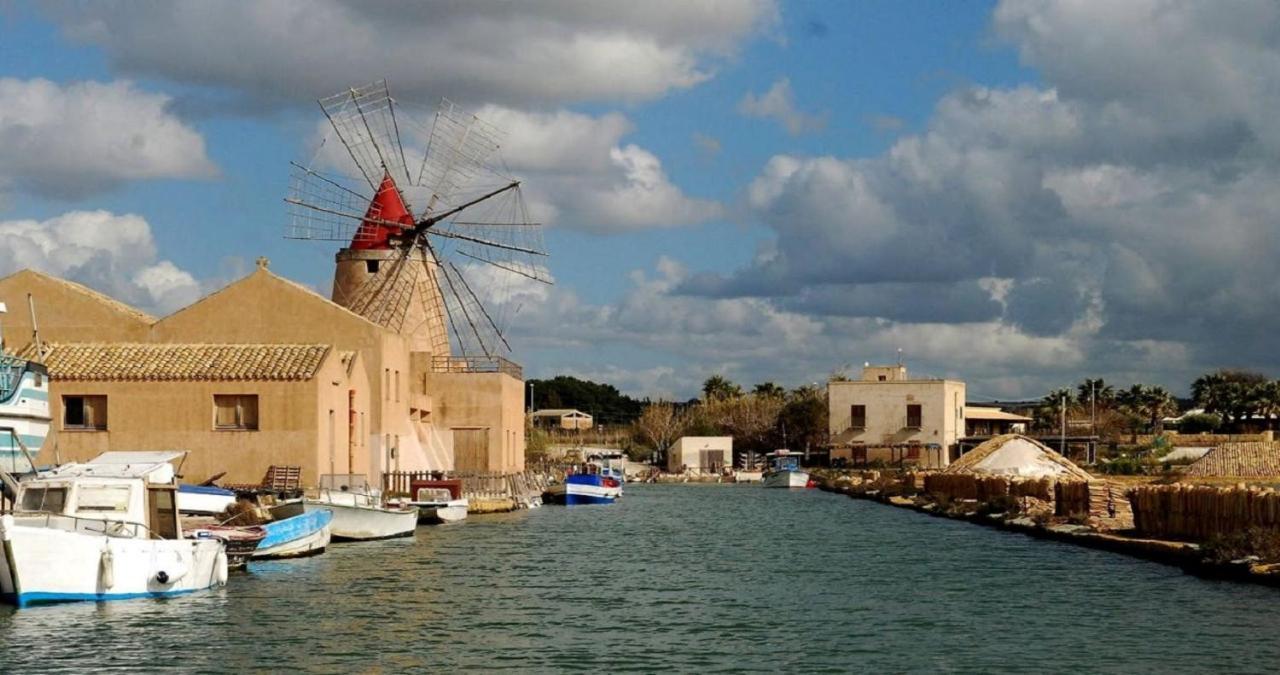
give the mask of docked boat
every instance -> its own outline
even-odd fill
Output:
[[[331,534],[333,541],[363,541],[412,536],[417,525],[418,511],[416,507],[405,505],[385,505],[380,491],[371,489],[362,476],[331,476],[321,476],[321,487],[318,497],[305,499],[303,503],[305,512],[332,510]]]
[[[213,486],[179,484],[177,490],[177,497],[178,509],[182,514],[201,515],[216,515],[225,512],[227,508],[235,504],[237,497],[236,492]]]
[[[0,559],[0,592],[5,600],[20,607],[36,603],[170,596],[218,587],[226,583],[228,563],[223,540],[212,536],[185,538],[176,504],[176,488],[172,461],[183,453],[111,452],[86,463],[66,464],[16,485],[14,512],[0,517],[0,536],[4,554]]]
[[[282,517],[284,510],[279,515],[273,509],[272,514],[277,518],[260,526],[267,534],[250,557],[255,560],[292,558],[316,555],[324,552],[331,539],[331,523],[333,519],[333,512],[324,508]]]
[[[578,471],[567,475],[562,482],[551,486],[544,492],[544,499],[550,503],[570,505],[611,504],[621,497],[625,480],[624,470],[608,458],[593,458]]]
[[[785,449],[782,449],[767,455],[770,462],[770,467],[763,477],[763,485],[767,488],[800,488],[813,487],[809,473],[803,470],[800,465],[800,456]]]
[[[184,533],[190,538],[211,537],[223,541],[229,568],[235,568],[243,567],[266,536],[266,530],[260,526],[205,525],[185,529]]]
[[[457,479],[451,480],[416,480],[411,483],[410,490],[413,496],[412,500],[400,500],[398,503],[418,508],[418,523],[423,524],[441,524],[460,521],[467,517],[469,510],[469,499],[462,497],[462,481]]]
[[[0,470],[16,475],[32,472],[34,468],[31,461],[40,450],[48,434],[51,420],[49,407],[47,370],[43,364],[5,353],[0,353]],[[1,313],[4,303],[0,303]]]

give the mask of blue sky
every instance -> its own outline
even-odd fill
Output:
[[[1279,291],[1244,274],[1240,263],[1276,248],[1273,205],[1255,198],[1276,166],[1271,121],[1276,72],[1251,70],[1276,55],[1271,7],[1243,2],[1216,16],[1192,3],[904,2],[831,3],[751,0],[641,7],[595,3],[424,5],[397,17],[395,5],[320,3],[177,3],[149,13],[130,3],[14,5],[0,12],[0,79],[32,119],[0,117],[0,160],[18,168],[0,172],[0,228],[34,237],[20,220],[74,229],[87,212],[107,212],[86,227],[133,232],[129,251],[67,238],[30,257],[16,243],[0,259],[6,270],[31,264],[96,286],[160,313],[245,273],[259,254],[271,257],[273,270],[324,291],[331,281],[333,246],[282,239],[289,160],[306,158],[320,116],[313,99],[382,75],[399,98],[427,104],[444,95],[528,130],[557,129],[583,156],[552,159],[525,152],[529,190],[552,207],[546,233],[556,288],[512,291],[514,355],[534,377],[564,372],[611,381],[635,394],[687,397],[708,374],[795,384],[904,351],[916,372],[965,378],[993,396],[1026,396],[1090,375],[1157,382],[1181,391],[1196,372],[1219,365],[1272,369],[1276,360],[1262,337],[1277,319],[1242,309]],[[1200,240],[1192,224],[1208,214],[1248,247]],[[154,156],[118,161],[116,135],[150,142]],[[660,167],[657,176],[630,173],[616,154],[625,155]],[[1213,299],[1203,317],[1181,318],[1189,301]],[[20,170],[51,139],[62,140],[42,162]],[[103,125],[77,146],[87,115]],[[101,162],[78,162],[78,148]],[[112,219],[138,215],[145,226]]]

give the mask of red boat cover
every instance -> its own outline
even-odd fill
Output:
[[[384,250],[390,248],[389,238],[400,233],[405,228],[410,228],[416,223],[413,216],[404,202],[395,182],[389,173],[384,172],[384,177],[380,186],[370,204],[363,220],[352,240],[350,248]]]
[[[412,480],[410,484],[410,490],[411,498],[416,498],[419,489],[423,488],[444,489],[448,489],[452,499],[456,500],[461,498],[462,494],[463,481],[460,479],[451,479],[447,480]]]

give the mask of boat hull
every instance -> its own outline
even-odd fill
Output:
[[[235,492],[212,487],[180,485],[177,491],[177,506],[179,511],[184,514],[215,515],[221,514],[229,507],[235,504],[237,498]]]
[[[422,503],[412,504],[417,507],[419,511],[418,522],[424,524],[441,524],[461,521],[467,517],[469,510],[469,502],[465,498],[442,503]]]
[[[340,504],[309,499],[304,502],[304,511],[311,512],[326,509],[332,511],[331,535],[332,541],[364,541],[412,536],[418,523],[418,513],[416,508],[404,509],[387,509],[371,506]]]
[[[332,511],[321,509],[304,513],[262,525],[267,535],[250,557],[251,560],[285,559],[318,555],[324,552],[331,540]]]
[[[49,519],[39,517],[40,526],[23,523],[34,519],[0,516],[0,538],[3,542],[3,554],[0,558],[0,595],[5,601],[20,607],[41,603],[76,601],[98,601],[179,595],[225,585],[228,564],[222,541],[212,538],[166,540],[116,537],[45,526]]]
[[[769,488],[803,488],[808,487],[810,475],[805,471],[785,470],[771,473],[765,476],[763,480],[764,487]]]
[[[597,485],[570,483],[563,483],[549,487],[544,495],[545,500],[553,504],[574,505],[588,505],[611,504],[617,500],[621,492],[620,488]]]

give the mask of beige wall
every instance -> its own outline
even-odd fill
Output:
[[[675,473],[681,472],[686,466],[691,471],[699,471],[703,469],[701,465],[701,451],[706,450],[719,454],[718,461],[724,466],[733,467],[732,443],[734,439],[730,436],[714,437],[695,437],[687,436],[679,439],[668,448],[667,455],[667,471]]]
[[[336,422],[346,419],[351,384],[340,358],[331,350],[314,379],[307,381],[181,381],[139,382],[51,381],[51,411],[54,421],[39,462],[88,460],[102,452],[114,450],[174,450],[190,452],[181,469],[186,482],[198,482],[225,470],[224,483],[257,483],[271,464],[302,466],[304,486],[316,486],[319,474],[330,472],[330,452],[327,430],[328,410],[333,409]],[[256,394],[258,398],[258,431],[215,431],[213,396],[217,394]],[[107,431],[63,430],[62,399],[63,395],[107,395]],[[339,473],[346,472],[347,453],[336,447],[334,462]],[[334,436],[341,439],[345,427],[339,424]]]
[[[45,342],[146,342],[150,324],[143,314],[125,311],[69,284],[29,270],[23,270],[0,280],[0,302],[6,303],[8,312],[0,317],[5,345],[12,351],[20,350],[32,342],[32,326],[27,297],[29,292],[34,299],[41,340]]]
[[[949,449],[963,433],[963,411],[965,400],[965,386],[963,382],[944,380],[909,380],[905,381],[858,381],[829,383],[829,430],[838,445],[860,442],[868,448],[868,459],[889,461],[898,458],[901,453],[892,451],[891,446],[915,443],[941,445],[941,453],[922,452],[921,463],[930,466],[946,466]],[[866,405],[866,428],[860,431],[851,430],[851,409],[853,405]],[[919,429],[906,429],[907,404],[921,404],[922,423]],[[833,458],[850,455],[846,449],[833,453]]]
[[[305,288],[260,269],[249,276],[157,322],[151,331],[151,340],[157,342],[299,343],[334,345],[339,350],[353,350],[360,352],[366,377],[365,388],[369,394],[369,421],[363,437],[373,474],[389,468],[388,442],[392,445],[413,435],[409,414],[411,380],[408,347],[403,338],[330,302]]]
[[[524,427],[524,394],[522,381],[504,373],[425,373],[423,379],[426,389],[432,392],[434,408],[431,417],[435,425],[444,433],[457,429],[489,429],[488,467],[480,470],[508,472],[523,471],[525,446]],[[479,467],[458,466],[458,470],[474,470]]]

